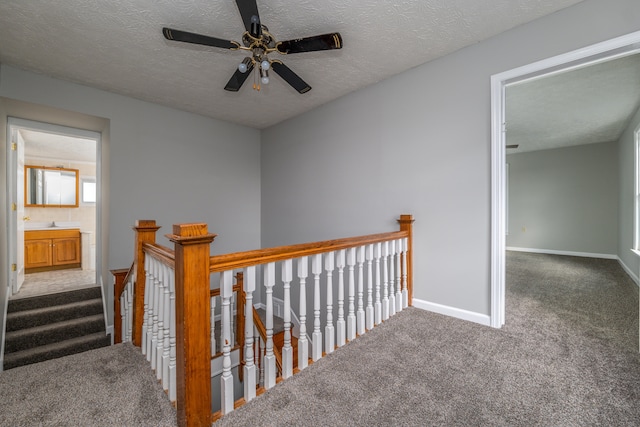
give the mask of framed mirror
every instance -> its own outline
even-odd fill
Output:
[[[79,207],[79,171],[75,169],[52,167],[25,165],[25,207]]]

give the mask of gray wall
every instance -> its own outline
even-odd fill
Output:
[[[631,273],[638,275],[640,264],[638,255],[631,251],[633,244],[633,220],[634,182],[635,178],[634,165],[634,132],[640,125],[640,109],[631,121],[630,124],[621,137],[618,142],[619,146],[619,219],[618,255],[621,261]]]
[[[108,151],[105,155],[105,180],[109,187],[107,198],[108,213],[104,219],[109,227],[109,245],[105,267],[106,295],[112,296],[111,284],[108,269],[129,267],[133,258],[133,226],[136,219],[155,219],[162,228],[158,234],[158,242],[170,246],[164,235],[171,232],[172,224],[186,222],[207,222],[210,231],[219,234],[212,247],[212,254],[252,249],[260,246],[260,133],[256,130],[149,103],[2,65],[0,69],[0,96],[69,111],[58,116],[74,117],[73,112],[104,118],[108,121]],[[6,298],[6,278],[3,273],[0,284],[2,304]],[[0,152],[6,152],[5,132],[0,135]],[[6,250],[6,230],[2,227],[0,234],[3,250]],[[49,122],[58,124],[59,118],[52,116]],[[113,308],[109,300],[109,313]],[[4,115],[0,121],[7,122]],[[1,262],[7,262],[4,255]]]
[[[618,142],[610,142],[547,150],[512,154],[507,156],[509,167],[509,233],[506,246],[525,248],[616,255],[618,248]]]
[[[414,255],[414,298],[487,315],[490,309],[490,75],[596,43],[640,29],[640,3],[636,0],[587,0],[576,5],[348,95],[308,113],[265,130],[262,135],[262,245],[267,246],[395,229],[394,219],[401,213],[412,213],[416,216]]]

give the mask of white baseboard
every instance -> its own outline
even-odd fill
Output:
[[[453,307],[443,305],[413,298],[412,303],[414,307],[428,311],[429,311],[480,324],[486,326],[491,326],[490,316]]]
[[[617,260],[618,256],[615,254],[607,254],[595,253],[583,252],[565,251],[546,249],[527,248],[513,247],[506,247],[507,252],[508,251],[525,252],[547,254],[558,255],[572,256],[583,257],[595,258],[608,259],[613,259]]]
[[[640,280],[636,274],[630,269],[627,266],[618,256],[617,258],[618,262],[626,273],[627,273],[637,286],[640,286]]]
[[[511,247],[506,247],[506,250],[510,251],[523,252],[537,253],[572,256],[607,259],[617,260],[623,269],[636,284],[636,285],[640,286],[640,280],[638,276],[622,261],[618,255],[614,254],[608,254],[590,253],[582,252],[562,251],[542,249]]]

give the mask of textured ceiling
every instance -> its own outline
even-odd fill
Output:
[[[593,65],[582,68],[508,86],[506,92],[506,114],[507,144],[519,144],[518,150],[507,150],[507,154],[585,144],[617,141],[640,106],[640,53],[630,56]]]
[[[222,89],[244,55],[238,52],[168,41],[161,36],[163,26],[239,41],[243,30],[242,21],[234,1],[174,0],[1,0],[0,5],[0,62],[86,85],[260,129],[277,123],[356,90],[509,29],[579,2],[575,0],[366,0],[257,0],[262,22],[279,41],[336,31],[342,33],[344,48],[340,50],[296,54],[285,57],[273,53],[312,86],[313,90],[301,96],[277,76],[260,92],[254,92],[248,83],[236,94]]]
[[[25,157],[37,161],[38,159],[61,160],[75,162],[88,162],[95,163],[97,154],[96,145],[96,141],[92,139],[88,139],[32,130],[22,129],[19,132],[25,142]]]

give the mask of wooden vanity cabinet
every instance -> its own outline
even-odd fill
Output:
[[[46,230],[33,230],[25,231],[24,235],[25,247],[25,271],[28,273],[32,272],[81,267],[81,242],[79,229],[68,229],[56,230],[48,229]]]

